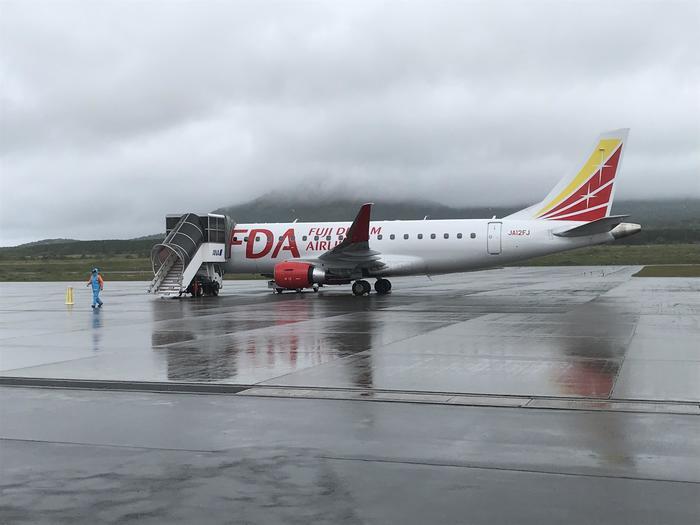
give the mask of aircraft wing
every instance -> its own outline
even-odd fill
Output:
[[[380,270],[386,266],[382,261],[380,252],[373,250],[369,247],[369,229],[372,203],[365,203],[360,209],[342,242],[318,257],[327,267],[349,270],[363,269]]]

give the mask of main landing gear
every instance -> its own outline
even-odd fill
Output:
[[[376,292],[380,295],[384,295],[390,293],[392,287],[391,282],[387,279],[381,278],[376,281],[374,286]]]
[[[360,296],[371,293],[371,285],[367,281],[363,280],[358,280],[353,283],[352,288],[352,293],[356,296]],[[384,295],[390,293],[391,289],[391,283],[388,279],[380,278],[375,283],[374,287],[376,292],[380,295]]]
[[[353,283],[352,288],[352,293],[356,296],[361,296],[370,293],[371,289],[371,285],[367,281],[363,280],[358,280]]]

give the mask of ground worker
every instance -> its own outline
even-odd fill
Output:
[[[99,294],[103,289],[104,282],[102,277],[99,273],[99,268],[93,268],[91,275],[88,281],[87,286],[92,286],[93,293],[93,297],[92,308],[98,307],[102,307],[103,303],[99,297]]]

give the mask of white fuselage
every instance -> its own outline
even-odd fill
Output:
[[[467,220],[372,221],[370,225],[369,248],[379,253],[384,266],[370,275],[375,276],[421,275],[459,272],[495,266],[585,246],[600,244],[614,240],[610,232],[580,237],[559,237],[553,234],[582,224],[577,222],[538,220],[480,219]],[[227,273],[258,273],[271,275],[277,263],[288,260],[314,260],[341,242],[350,226],[350,222],[321,222],[317,223],[271,223],[237,224],[229,240],[231,244],[231,256],[225,267]]]

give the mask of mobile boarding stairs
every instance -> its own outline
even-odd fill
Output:
[[[148,292],[162,297],[178,297],[188,293],[194,296],[217,295],[223,284],[224,264],[230,255],[226,240],[234,225],[230,218],[223,215],[213,214],[199,215],[192,213],[181,215],[166,215],[166,235],[163,241],[153,246],[151,253],[151,259],[154,277],[148,288]]]

